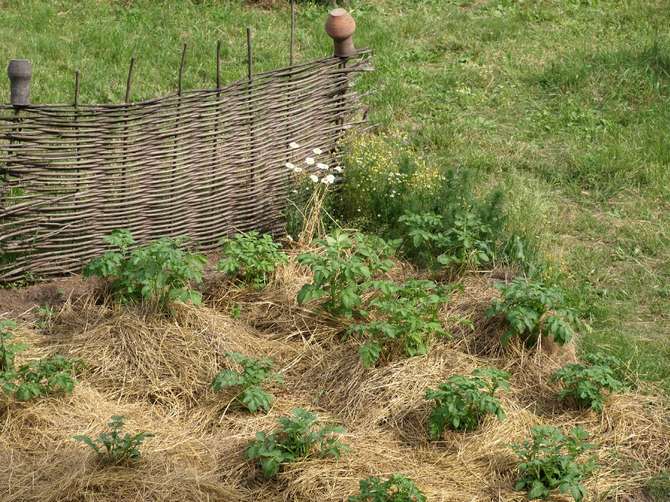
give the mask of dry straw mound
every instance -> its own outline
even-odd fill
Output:
[[[402,359],[369,370],[361,367],[355,342],[340,340],[343,323],[295,304],[295,293],[310,277],[292,262],[281,270],[265,291],[241,291],[221,284],[209,294],[210,307],[178,306],[173,318],[152,316],[138,310],[104,307],[85,300],[66,305],[54,321],[53,334],[46,337],[22,328],[17,336],[34,346],[24,357],[29,359],[56,352],[79,357],[87,364],[72,395],[26,403],[2,402],[0,413],[0,500],[13,501],[341,501],[358,490],[358,481],[371,475],[407,474],[433,501],[525,500],[525,494],[513,491],[517,464],[509,443],[526,439],[532,426],[546,424],[568,429],[579,424],[590,432],[601,468],[585,483],[591,500],[627,495],[638,496],[646,480],[670,465],[670,413],[664,400],[631,392],[610,397],[602,414],[573,410],[558,402],[547,377],[562,361],[544,350],[530,351],[515,345],[504,351],[478,350],[474,336],[486,337],[489,348],[502,327],[482,315],[495,292],[488,278],[467,279],[465,287],[445,310],[444,323],[457,333],[454,340],[437,341],[428,356]],[[263,480],[254,466],[244,459],[244,450],[257,431],[273,431],[277,419],[297,407],[312,409],[323,421],[341,423],[348,431],[341,440],[352,448],[340,460],[313,458],[284,467],[275,481]],[[512,372],[512,391],[500,393],[507,420],[487,419],[479,430],[468,433],[446,432],[440,441],[428,442],[426,421],[431,408],[423,393],[455,374],[468,374],[482,366],[494,366]],[[251,415],[239,409],[230,394],[215,394],[208,388],[214,375],[229,364],[223,354],[228,351],[272,357],[286,384],[270,388],[276,399],[269,414]],[[101,468],[89,448],[71,439],[76,434],[98,435],[113,415],[125,415],[128,432],[148,431],[157,434],[143,445],[143,458],[136,467]],[[459,332],[455,316],[471,319],[476,329]],[[240,319],[234,320],[228,314],[233,303],[240,307]]]

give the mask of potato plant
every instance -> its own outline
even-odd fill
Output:
[[[361,296],[369,287],[369,282],[375,275],[390,270],[393,265],[391,258],[396,243],[389,243],[378,237],[357,233],[350,234],[339,230],[321,240],[317,240],[316,244],[320,247],[320,251],[301,254],[298,258],[299,263],[309,267],[313,274],[312,282],[302,287],[297,297],[298,303],[303,304],[314,300],[325,299],[324,308],[332,314],[352,317],[358,310],[362,303]]]
[[[578,458],[593,446],[586,442],[588,435],[583,429],[576,427],[568,434],[563,434],[559,429],[549,426],[537,426],[532,429],[531,439],[519,444],[511,445],[520,460],[518,467],[520,476],[514,488],[518,490],[527,489],[529,499],[543,499],[549,497],[552,491],[558,490],[562,493],[570,495],[575,501],[579,502],[585,497],[586,493],[581,481],[595,469],[595,462],[592,457],[583,462],[579,462]]]
[[[152,433],[144,432],[133,434],[126,433],[122,435],[124,424],[124,416],[112,416],[108,425],[110,430],[99,434],[96,440],[86,435],[80,435],[74,436],[74,439],[87,445],[94,450],[102,464],[115,466],[119,465],[132,463],[138,461],[141,456],[140,448],[142,444],[146,439],[155,436]]]
[[[569,364],[556,371],[552,376],[551,381],[560,383],[561,387],[559,394],[559,399],[572,399],[579,407],[590,408],[597,412],[601,412],[605,403],[606,393],[616,392],[623,388],[623,384],[617,377],[614,368],[617,363],[616,359],[598,354],[589,354],[585,356],[586,364]]]
[[[26,344],[13,342],[12,330],[16,328],[16,324],[12,321],[5,320],[0,322],[0,388],[7,395],[12,396],[19,401],[28,401],[36,398],[59,393],[69,394],[73,391],[75,383],[74,375],[81,366],[81,361],[57,355],[26,363],[16,367],[15,360],[16,355],[27,348]]]
[[[407,254],[420,264],[433,268],[440,265],[449,268],[478,268],[485,265],[489,265],[493,262],[495,245],[495,234],[493,230],[471,206],[465,206],[454,212],[452,221],[447,222],[444,216],[434,213],[418,213],[406,212],[398,221],[404,225],[408,238],[405,243],[405,249]]]
[[[281,245],[274,242],[271,236],[266,234],[261,236],[256,230],[246,233],[241,233],[230,239],[222,239],[222,258],[218,263],[217,268],[224,273],[258,289],[264,288],[278,265],[287,261],[287,255],[281,251]]]
[[[242,367],[242,371],[237,371],[226,369],[219,373],[213,381],[212,387],[216,392],[228,388],[233,389],[236,393],[235,399],[253,414],[261,410],[268,412],[272,404],[273,396],[263,389],[262,385],[269,381],[282,382],[281,375],[272,372],[273,362],[268,358],[255,359],[236,352],[230,352],[225,355]]]
[[[359,354],[363,365],[367,367],[375,366],[384,352],[391,352],[395,349],[400,349],[406,356],[411,357],[427,353],[430,339],[436,336],[445,336],[446,334],[438,317],[439,308],[448,298],[445,288],[426,280],[412,280],[401,284],[388,281],[375,281],[370,284],[380,292],[369,304],[372,318],[366,322],[355,324],[349,329],[349,333],[362,335],[367,341],[360,347]]]
[[[429,432],[431,439],[436,440],[442,437],[445,428],[461,431],[472,431],[478,427],[486,415],[492,414],[502,421],[505,417],[504,410],[495,394],[498,389],[509,390],[509,374],[504,371],[490,368],[476,369],[471,376],[454,375],[435,389],[428,389],[425,395],[426,399],[435,401],[434,407],[429,417]]]
[[[84,269],[84,277],[96,276],[107,280],[112,296],[121,303],[142,302],[165,311],[173,301],[191,302],[198,305],[201,301],[201,294],[189,288],[191,284],[202,282],[203,271],[206,260],[204,256],[185,251],[179,248],[183,241],[163,238],[131,251],[131,247],[135,242],[130,232],[126,230],[115,230],[104,240],[117,249],[108,252],[90,262]]]
[[[359,494],[349,497],[347,502],[426,502],[426,497],[416,486],[412,480],[404,476],[397,474],[393,474],[387,479],[383,480],[377,477],[370,477],[359,482]]]
[[[500,283],[496,286],[501,292],[502,298],[494,299],[486,314],[489,318],[499,315],[503,315],[508,325],[508,329],[502,337],[501,342],[506,345],[515,335],[519,337],[527,344],[531,346],[536,345],[542,336],[550,336],[558,345],[564,345],[572,339],[578,326],[583,324],[578,318],[574,310],[566,307],[563,294],[558,288],[548,287],[541,283],[530,281],[524,278],[518,278],[507,284]]]
[[[256,462],[261,468],[264,475],[269,478],[274,477],[278,472],[282,464],[293,462],[314,457],[330,457],[339,458],[347,449],[346,445],[342,444],[337,437],[337,434],[346,432],[342,427],[329,425],[319,428],[315,427],[318,420],[315,414],[299,408],[293,410],[291,417],[281,417],[278,421],[281,428],[269,434],[258,432],[255,439],[246,450],[247,458]]]

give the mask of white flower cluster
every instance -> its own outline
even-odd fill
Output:
[[[334,174],[328,173],[330,168],[328,165],[322,162],[318,162],[314,157],[309,156],[304,159],[305,164],[310,167],[315,166],[318,170],[323,172],[324,176],[320,178],[318,175],[313,173],[309,175],[309,179],[314,183],[321,183],[325,185],[332,185],[337,179]],[[285,167],[292,172],[298,174],[303,172],[303,168],[298,166],[291,162],[286,162]],[[289,143],[289,147],[294,150],[300,148],[300,146],[297,142],[293,141]],[[323,151],[319,148],[313,148],[312,153],[316,156],[323,155]],[[343,168],[339,166],[331,168],[337,173],[343,173]]]

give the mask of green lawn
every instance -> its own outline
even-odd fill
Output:
[[[532,234],[580,310],[591,319],[594,330],[582,343],[586,350],[605,346],[627,360],[646,379],[658,381],[670,392],[670,34],[670,9],[666,0],[460,0],[351,0],[350,7],[358,22],[357,45],[374,48],[377,71],[364,77],[361,87],[370,91],[371,119],[381,124],[381,130],[399,130],[409,138],[412,148],[437,165],[475,170],[484,186],[500,185],[508,192],[510,216],[517,226]],[[133,88],[133,100],[148,98],[175,90],[182,42],[189,46],[184,87],[213,87],[215,41],[222,40],[224,80],[240,79],[246,72],[245,27],[253,27],[257,72],[288,63],[289,9],[255,10],[237,1],[72,1],[0,0],[0,59],[23,57],[34,61],[33,101],[37,103],[72,101],[75,68],[82,70],[81,102],[122,100],[130,57],[138,57]],[[298,24],[298,61],[328,55],[332,45],[322,29],[327,6],[300,2]]]

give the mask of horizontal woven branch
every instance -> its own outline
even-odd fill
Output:
[[[281,232],[290,176],[283,163],[303,158],[315,147],[334,154],[338,141],[347,130],[363,123],[356,113],[360,108],[359,96],[352,90],[352,76],[369,69],[369,52],[361,51],[345,64],[341,58],[329,58],[260,74],[219,89],[197,90],[132,104],[86,105],[35,105],[19,109],[6,105],[0,106],[0,283],[16,280],[28,273],[39,278],[79,271],[85,263],[107,249],[102,238],[116,228],[130,229],[140,244],[162,237],[188,236],[198,250],[214,249],[222,236],[253,229],[275,233]],[[296,150],[288,147],[293,140],[302,146]]]

